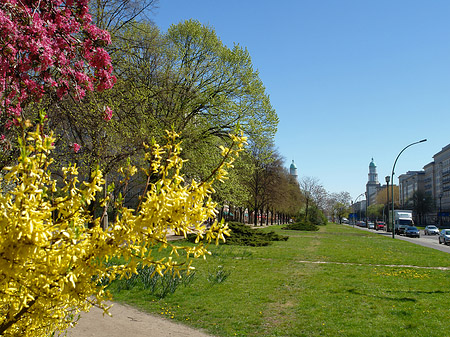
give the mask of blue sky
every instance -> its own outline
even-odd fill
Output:
[[[396,177],[409,170],[419,170],[432,160],[433,155],[450,142],[450,0],[379,0],[375,1],[349,0],[282,0],[278,1],[232,0],[223,1],[207,0],[162,0],[151,18],[163,32],[172,24],[189,19],[195,19],[214,28],[221,41],[231,48],[235,43],[247,48],[264,84],[280,120],[275,145],[286,161],[287,167],[294,159],[300,176],[316,177],[329,192],[347,191],[355,198],[364,191],[368,176],[368,166],[373,156],[377,168],[379,181],[384,184],[386,175],[390,174],[396,155],[408,144],[426,138],[427,142],[410,147],[400,157],[395,169]]]

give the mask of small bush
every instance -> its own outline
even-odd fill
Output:
[[[250,246],[257,247],[262,246],[266,246],[270,245],[274,241],[284,241],[288,240],[288,236],[279,235],[273,231],[267,232],[261,231],[250,227],[242,223],[236,222],[231,222],[227,224],[231,230],[231,236],[227,237],[225,244],[230,245]],[[188,241],[194,242],[196,237],[195,235],[188,235]]]
[[[291,230],[310,231],[318,231],[319,229],[320,228],[316,225],[309,222],[296,222],[298,223],[289,224],[281,229],[287,230]]]
[[[230,237],[227,237],[226,244],[232,245],[255,246],[266,246],[270,245],[274,241],[286,241],[289,237],[276,234],[274,231],[266,232],[254,229],[244,224],[237,222],[229,222],[228,225],[232,231]]]

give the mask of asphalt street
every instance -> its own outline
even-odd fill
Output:
[[[420,230],[420,238],[412,238],[401,235],[395,235],[394,238],[396,240],[402,240],[411,242],[420,245],[438,250],[445,252],[450,253],[450,246],[448,246],[443,244],[439,244],[438,235],[425,235],[423,230]],[[392,233],[381,230],[376,231],[376,230],[364,228],[365,227],[359,227],[355,225],[354,227],[381,235],[392,237]]]

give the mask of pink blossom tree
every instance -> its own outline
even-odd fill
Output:
[[[71,92],[76,99],[82,99],[87,91],[97,90],[101,91],[112,87],[116,80],[112,72],[111,59],[104,47],[111,42],[109,33],[96,27],[88,11],[88,0],[2,0],[0,6],[0,137],[5,145],[7,141],[4,135],[13,127],[15,119],[21,116],[24,108],[32,102],[39,102],[46,93],[54,93],[60,98]]]

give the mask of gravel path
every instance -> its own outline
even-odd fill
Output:
[[[82,313],[78,324],[73,328],[67,331],[67,337],[86,337],[90,336],[101,337],[121,337],[125,336],[142,337],[146,336],[157,337],[212,337],[200,331],[166,319],[141,312],[129,306],[118,304],[116,302],[110,310],[112,317],[103,314],[103,310],[93,307],[89,313]]]

